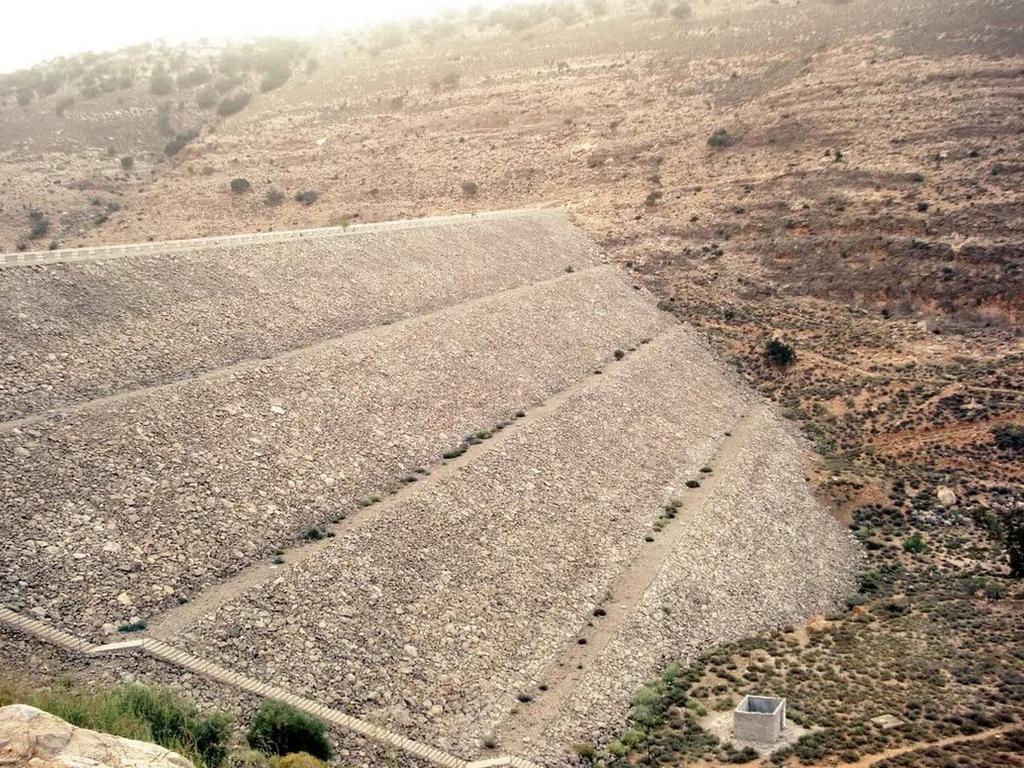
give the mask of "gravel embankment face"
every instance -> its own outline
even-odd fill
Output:
[[[862,556],[855,540],[812,496],[799,459],[804,447],[791,426],[769,411],[762,412],[733,456],[723,457],[714,493],[704,504],[671,524],[684,526],[683,534],[661,566],[642,602],[620,627],[609,647],[591,665],[559,711],[548,713],[548,726],[523,755],[553,766],[565,761],[575,743],[604,743],[621,735],[631,699],[640,685],[659,674],[666,658],[678,659],[696,655],[720,642],[740,638],[766,629],[796,623],[832,609],[856,587],[854,576]]]
[[[363,526],[343,532],[326,547],[269,582],[224,605],[174,640],[205,656],[351,712],[378,719],[413,736],[460,753],[477,748],[480,739],[516,706],[515,694],[535,684],[589,616],[619,572],[648,546],[643,539],[671,494],[697,473],[751,400],[694,334],[678,329],[646,345],[549,408],[499,434],[481,455],[411,496],[396,500]]]
[[[431,466],[466,436],[530,408],[612,360],[614,350],[634,345],[674,324],[613,267],[601,267],[468,303],[434,315],[352,335],[339,343],[173,385],[0,433],[0,508],[0,602],[97,638],[101,624],[149,615],[271,553],[309,527],[355,511],[361,498],[394,487],[418,468]],[[404,560],[403,569],[429,557],[434,535],[406,551],[383,540],[377,553]],[[521,474],[511,460],[499,474]],[[565,474],[574,473],[571,462],[561,461]]]
[[[11,670],[11,679],[27,686],[43,688],[53,685],[55,681],[69,681],[84,688],[108,687],[130,682],[141,682],[148,685],[165,686],[194,703],[206,714],[216,709],[229,713],[234,719],[234,728],[239,744],[244,744],[245,733],[253,715],[263,702],[263,698],[184,670],[179,667],[145,655],[124,655],[87,659],[79,655],[67,653],[54,646],[0,626],[0,669],[5,673]],[[329,726],[327,732],[335,748],[335,761],[342,766],[371,766],[394,765],[403,768],[428,768],[430,764],[403,753],[395,754],[393,750],[346,730]]]
[[[285,243],[248,244],[118,257],[95,262],[0,269],[0,416],[2,422],[67,404],[214,370],[241,360],[263,357],[349,332],[452,306],[460,302],[558,276],[570,265],[580,270],[599,260],[593,245],[558,212],[533,212],[470,219],[358,229],[348,232],[308,236]]]

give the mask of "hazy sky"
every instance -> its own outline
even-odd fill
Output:
[[[390,19],[432,14],[444,8],[463,8],[473,5],[493,6],[502,4],[501,0],[303,0],[165,0],[158,2],[152,0],[43,0],[5,0],[0,15],[0,72],[12,71],[57,56],[92,50],[101,51],[159,39],[174,43],[205,37],[213,39],[250,37],[260,35],[295,35],[337,30]]]

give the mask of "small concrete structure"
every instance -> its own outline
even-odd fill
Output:
[[[746,695],[734,712],[734,736],[737,741],[753,745],[771,745],[778,741],[786,726],[786,700],[782,698]]]

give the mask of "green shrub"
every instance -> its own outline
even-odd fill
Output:
[[[37,239],[44,237],[50,230],[51,223],[48,217],[37,211],[32,211],[30,215],[31,226],[30,231],[30,238]]]
[[[199,136],[199,131],[194,128],[176,134],[174,138],[165,145],[164,151],[167,156],[171,157],[177,154],[186,146]]]
[[[76,726],[128,738],[155,743],[187,756],[200,766],[217,768],[224,762],[230,746],[232,719],[226,713],[215,711],[205,716],[193,705],[166,688],[151,688],[137,683],[127,684],[112,689],[78,688],[68,682],[43,691],[25,689],[13,684],[0,685],[0,705],[17,702],[24,703],[50,713]]]
[[[1003,450],[1008,450],[1018,452],[1024,452],[1024,426],[1012,424],[997,425],[991,430],[996,446]]]
[[[786,367],[790,365],[795,361],[796,357],[793,347],[778,339],[771,339],[765,344],[764,355],[770,364],[782,367]]]
[[[916,532],[904,540],[903,545],[904,551],[911,554],[922,554],[928,549],[924,539],[919,532]]]
[[[246,178],[237,177],[230,180],[230,187],[232,192],[237,193],[243,193],[251,190],[251,184]]]
[[[295,194],[295,200],[305,205],[310,205],[316,201],[319,197],[319,192],[315,190],[305,190]]]
[[[723,128],[719,128],[711,134],[707,142],[709,146],[720,149],[730,147],[736,143],[736,139]]]
[[[251,94],[245,91],[242,91],[237,93],[223,98],[217,106],[217,114],[222,117],[226,117],[237,113],[246,107],[251,99]]]
[[[305,752],[300,752],[296,753],[291,753],[281,757],[272,758],[269,762],[269,768],[326,768],[326,763],[319,759]]]
[[[332,755],[332,747],[325,734],[325,725],[320,721],[305,714],[283,702],[272,700],[264,702],[252,720],[247,735],[247,742],[252,748],[278,755],[286,755],[290,753],[304,752],[323,760],[329,760]]]

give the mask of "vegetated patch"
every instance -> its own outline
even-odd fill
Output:
[[[252,184],[246,179],[241,177],[237,177],[230,180],[230,188],[233,193],[239,194],[249,192],[252,188]]]
[[[179,153],[186,146],[197,138],[201,134],[197,128],[192,128],[175,135],[173,139],[166,144],[164,148],[164,152],[168,157],[172,157]]]
[[[30,226],[30,231],[29,235],[31,239],[38,239],[43,237],[50,231],[51,223],[49,218],[40,211],[36,210],[32,210],[29,214]]]
[[[264,193],[264,203],[269,206],[277,206],[282,204],[286,198],[285,193],[275,187],[271,187]]]
[[[465,180],[461,182],[460,186],[463,193],[468,196],[476,196],[479,192],[479,187],[478,183],[472,180]]]
[[[249,103],[251,99],[251,94],[246,91],[241,91],[232,95],[226,96],[218,103],[216,111],[219,116],[226,117],[236,114],[244,109]]]
[[[773,338],[766,342],[764,349],[764,358],[772,365],[785,368],[789,366],[796,360],[796,356],[794,348],[780,339]]]
[[[149,626],[146,620],[141,618],[133,622],[123,624],[118,627],[118,631],[124,633],[132,633],[145,630]]]
[[[312,205],[320,196],[320,192],[310,189],[297,192],[293,198],[298,202],[304,205]]]
[[[733,136],[724,128],[719,128],[712,133],[707,142],[710,147],[720,149],[731,147],[737,143],[737,139]]]
[[[246,740],[251,747],[271,754],[284,755],[304,752],[322,760],[329,760],[333,754],[333,749],[326,735],[325,723],[283,702],[271,699],[264,702],[253,718],[246,735]]]
[[[1024,426],[1013,424],[1003,424],[995,426],[991,429],[991,433],[994,439],[995,445],[1002,450],[1020,453],[1024,453]]]
[[[678,2],[671,7],[670,14],[678,21],[683,21],[689,19],[692,15],[692,7],[686,2]]]
[[[184,755],[200,768],[217,768],[223,764],[231,748],[233,717],[216,709],[205,714],[168,688],[147,686],[137,683],[127,683],[111,688],[80,684],[65,678],[41,690],[9,680],[0,679],[0,706],[16,703],[22,703],[47,712],[76,726],[125,738],[154,743]]]

